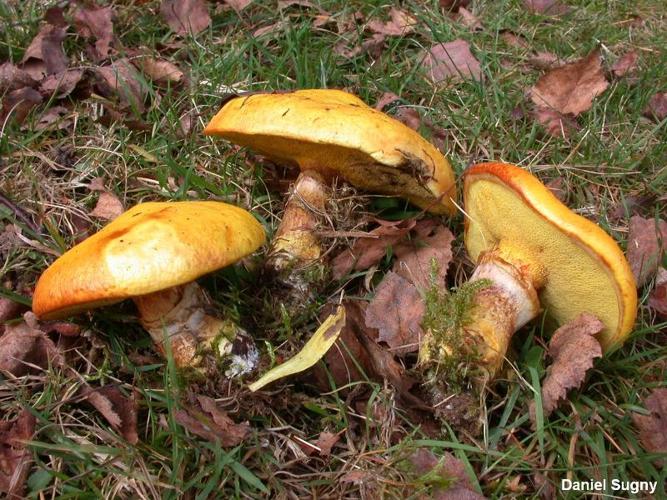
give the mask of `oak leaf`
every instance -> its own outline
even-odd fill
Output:
[[[627,247],[627,257],[638,287],[642,286],[655,275],[667,248],[667,222],[660,219],[649,219],[636,215],[631,217],[629,225],[629,231]]]
[[[66,30],[62,27],[47,24],[43,26],[27,48],[21,61],[21,68],[27,72],[34,79],[38,81],[48,74],[60,73],[67,68],[68,61],[62,47],[62,43],[66,35]]]
[[[542,403],[545,417],[549,415],[565,397],[570,389],[579,387],[583,381],[587,372],[593,365],[593,360],[602,356],[601,346],[595,336],[604,329],[604,324],[592,314],[582,313],[571,321],[557,329],[550,341],[548,352],[553,361],[547,371],[547,375],[542,385]],[[531,408],[531,416],[534,416],[534,408]]]
[[[26,321],[13,325],[5,325],[5,332],[0,338],[0,371],[6,371],[14,376],[19,377],[34,372],[36,368],[41,369],[64,365],[64,358],[62,353],[51,339],[40,329],[33,314],[29,312],[24,315]]]
[[[372,328],[377,328],[379,333],[378,340],[387,343],[395,354],[405,354],[417,351],[424,333],[421,327],[421,323],[425,310],[425,304],[417,288],[407,280],[395,272],[388,272],[377,289],[375,298],[371,302],[366,310],[365,319],[366,325]]]
[[[160,7],[160,12],[162,16],[173,31],[180,35],[185,35],[190,33],[196,34],[207,28],[211,24],[211,19],[208,10],[207,5],[204,0],[163,0]]]
[[[116,218],[122,214],[124,210],[123,204],[116,195],[108,191],[101,191],[96,205],[89,215],[95,217],[110,221]]]
[[[106,419],[108,423],[126,439],[129,443],[134,444],[138,443],[137,422],[137,404],[134,393],[130,397],[126,397],[117,386],[108,385],[103,387],[95,388],[88,386],[83,387],[79,393],[83,400],[90,404]]]
[[[648,415],[633,414],[633,421],[640,431],[639,436],[643,446],[648,451],[654,453],[667,453],[667,388],[659,388],[652,391],[650,395],[644,399],[645,408],[651,413]]]
[[[436,457],[430,450],[423,448],[419,448],[410,456],[410,461],[415,471],[422,476],[427,475],[436,474],[448,482],[452,484],[445,488],[438,486],[434,487],[431,498],[438,500],[484,500],[485,497],[475,491],[473,486],[466,472],[463,462],[447,451],[443,452],[440,457]]]
[[[667,92],[658,92],[651,97],[646,107],[643,112],[644,116],[652,118],[656,121],[660,121],[664,120],[667,116]]]
[[[82,36],[86,38],[95,38],[95,43],[94,50],[91,51],[94,59],[98,61],[107,57],[110,51],[113,38],[112,7],[86,7],[79,5],[74,13],[74,21],[77,32]]]
[[[663,268],[660,268],[657,274],[655,287],[650,296],[649,295],[648,305],[655,310],[658,314],[664,318],[667,318],[667,269]]]
[[[35,431],[36,418],[26,408],[12,421],[0,421],[0,493],[6,493],[8,498],[23,498],[24,487],[28,474],[32,453],[26,447],[25,441],[31,440]]]
[[[390,20],[386,22],[382,22],[378,20],[373,20],[368,23],[368,28],[375,33],[388,36],[400,36],[408,34],[414,31],[417,21],[414,17],[402,10],[395,7],[390,8]]]
[[[565,115],[569,114],[576,116],[589,109],[594,98],[606,90],[609,84],[604,76],[599,51],[595,50],[586,57],[546,72],[531,89],[531,98],[537,107],[550,109]]]
[[[250,431],[250,427],[247,422],[239,424],[235,423],[217,404],[213,399],[203,396],[197,396],[198,405],[194,404],[185,409],[180,409],[175,412],[175,421],[194,434],[212,442],[219,442],[221,447],[232,447],[238,445],[246,438]]]
[[[613,74],[617,77],[621,77],[633,72],[637,68],[638,55],[636,51],[633,50],[626,53],[617,60],[612,66],[612,70]]]
[[[453,81],[457,81],[465,79],[473,79],[477,80],[481,79],[481,68],[480,64],[471,52],[469,43],[460,39],[449,42],[437,44],[429,48],[422,62],[427,72],[427,76],[430,81],[434,83],[438,83],[449,80]]]

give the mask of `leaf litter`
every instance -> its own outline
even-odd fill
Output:
[[[32,453],[26,446],[25,442],[31,440],[35,432],[36,419],[28,409],[23,409],[14,420],[0,420],[0,492],[6,493],[9,498],[23,498],[25,482],[28,476],[32,459]]]

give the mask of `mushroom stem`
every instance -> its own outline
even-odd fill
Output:
[[[503,362],[512,335],[539,314],[540,304],[533,281],[526,273],[522,272],[522,267],[508,262],[492,251],[482,255],[470,281],[486,279],[490,281],[491,285],[480,290],[475,297],[475,306],[472,311],[471,320],[465,330],[467,334],[477,338],[480,358],[480,363],[486,367],[492,378]]]
[[[195,281],[184,285],[173,287],[160,291],[133,298],[138,309],[140,322],[150,334],[159,352],[165,357],[167,352],[165,341],[169,342],[169,346],[174,360],[177,367],[196,367],[202,363],[202,352],[211,351],[217,356],[222,357],[235,354],[237,343],[246,344],[249,337],[242,329],[231,320],[218,318],[210,314],[211,302],[204,290]],[[244,370],[237,370],[237,374],[241,374]]]
[[[303,170],[296,181],[286,204],[282,221],[277,230],[270,249],[267,267],[277,272],[281,272],[317,260],[321,254],[321,248],[319,239],[314,232],[325,210],[325,206],[328,195],[328,188],[321,174],[313,170]]]

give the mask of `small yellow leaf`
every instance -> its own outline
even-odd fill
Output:
[[[263,375],[260,379],[249,385],[250,390],[254,392],[274,381],[306,370],[316,364],[327,352],[336,341],[345,324],[345,307],[339,306],[335,314],[330,315],[322,324],[305,345],[300,352],[284,363],[273,368]]]

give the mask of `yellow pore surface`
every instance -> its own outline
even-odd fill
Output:
[[[302,170],[311,169],[320,171],[326,176],[339,175],[355,186],[365,190],[403,197],[431,212],[453,214],[456,194],[454,174],[447,160],[435,147],[416,132],[398,121],[368,106],[356,96],[339,90],[313,89],[290,92],[242,95],[227,102],[205,129],[205,134],[217,136],[250,148],[283,163],[298,165]]]
[[[589,312],[597,316],[606,326],[598,337],[605,351],[622,343],[633,328],[637,309],[636,286],[625,256],[614,240],[597,225],[569,210],[538,180],[529,173],[516,166],[494,163],[475,165],[466,172],[464,183],[464,202],[467,215],[465,236],[466,246],[472,259],[477,261],[480,253],[498,246],[523,247],[522,260],[528,255],[535,260],[534,265],[544,273],[542,287],[538,291],[542,307],[562,325],[582,312]]]
[[[203,201],[186,202],[152,202],[136,205],[96,233],[58,258],[40,277],[33,298],[33,310],[39,318],[65,317],[80,311],[189,282],[205,274],[232,264],[257,249],[265,240],[264,230],[250,213],[238,207],[219,202]]]

